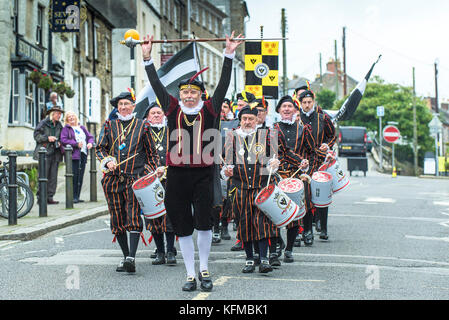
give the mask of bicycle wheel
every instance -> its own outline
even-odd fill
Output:
[[[20,218],[24,216],[29,213],[33,206],[34,202],[34,196],[32,191],[25,183],[18,181],[17,184],[18,185],[17,192],[17,218]],[[7,184],[3,183],[0,186],[0,193],[1,209],[2,209],[0,213],[3,218],[8,218],[9,214],[9,192]]]

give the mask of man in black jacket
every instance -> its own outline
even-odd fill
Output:
[[[212,238],[212,205],[213,201],[212,182],[214,163],[214,155],[207,141],[203,136],[206,130],[216,128],[217,120],[220,116],[222,103],[229,86],[232,69],[232,60],[235,54],[235,50],[243,41],[233,41],[227,36],[224,62],[220,79],[213,96],[205,101],[200,98],[205,90],[202,82],[196,79],[196,75],[189,79],[184,80],[179,84],[180,94],[180,100],[170,95],[160,81],[151,58],[152,43],[153,37],[148,36],[143,39],[149,43],[141,45],[146,72],[152,87],[166,115],[170,138],[166,160],[168,168],[167,175],[165,203],[167,212],[176,234],[179,238],[179,242],[187,273],[187,281],[183,287],[183,291],[196,291],[194,251],[194,245],[192,236],[194,229],[198,230],[198,247],[200,262],[200,272],[198,277],[203,291],[211,291],[213,286],[208,269],[208,261]],[[220,137],[212,137],[215,145],[221,142]],[[235,37],[233,32],[231,38]]]
[[[37,144],[33,155],[33,159],[38,160],[38,152],[41,147],[45,147],[47,151],[46,156],[46,175],[48,180],[47,195],[47,204],[58,204],[59,202],[54,200],[53,197],[56,191],[57,184],[58,168],[59,164],[62,160],[62,154],[60,150],[60,144],[59,139],[61,131],[63,127],[60,121],[63,110],[56,106],[47,111],[47,117],[40,122],[35,129],[34,134],[34,138]],[[37,194],[38,198],[39,194]]]

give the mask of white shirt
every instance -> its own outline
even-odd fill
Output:
[[[73,129],[75,133],[75,141],[76,139],[77,143],[82,142],[83,146],[82,144],[81,152],[85,153],[87,156],[87,146],[86,135],[84,131],[79,127],[81,126],[72,126]]]

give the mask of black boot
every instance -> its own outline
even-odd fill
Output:
[[[292,252],[287,250],[285,250],[284,253],[284,257],[283,261],[286,263],[290,263],[294,262],[293,255],[292,257]]]
[[[269,263],[271,266],[276,267],[281,266],[281,262],[279,260],[278,254],[276,253],[271,253],[269,257]]]
[[[166,264],[169,265],[176,265],[177,263],[177,262],[174,252],[170,251],[168,253],[167,251],[166,258]]]
[[[183,285],[182,290],[183,291],[190,291],[188,292],[195,291],[197,289],[197,285],[196,280],[194,277],[188,277],[186,283]]]
[[[254,260],[253,260],[249,259],[251,260],[246,260],[245,266],[242,270],[242,273],[253,273],[255,270],[255,265]]]
[[[116,272],[124,272],[126,271],[124,267],[124,264],[125,258],[122,258],[119,263],[119,264],[116,269]]]
[[[133,257],[126,257],[126,260],[125,258],[123,266],[126,272],[131,273],[135,273],[136,269],[135,264],[135,258]]]
[[[305,245],[308,246],[312,246],[313,244],[314,237],[313,235],[313,231],[311,230],[309,230],[304,232],[304,236],[303,240]]]
[[[209,292],[212,291],[213,285],[209,272],[206,270],[199,273],[199,281],[201,282],[200,287],[202,290],[203,291]]]
[[[221,239],[226,240],[230,240],[231,238],[231,237],[228,231],[228,226],[222,225],[221,228]]]
[[[261,262],[259,266],[259,273],[265,273],[272,272],[273,270],[272,266],[270,265],[268,260],[261,260]]]
[[[153,266],[154,265],[158,265],[165,264],[166,262],[165,257],[165,253],[163,252],[158,252],[157,255],[156,259],[152,261]]]

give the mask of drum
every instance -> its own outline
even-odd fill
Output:
[[[258,208],[279,228],[287,225],[292,222],[298,213],[299,209],[298,205],[293,201],[282,191],[278,187],[272,184],[260,190],[255,199],[255,203]]]
[[[323,165],[319,167],[319,171],[325,171],[331,174],[333,178],[333,183],[332,190],[334,194],[346,188],[349,184],[349,179],[348,177],[343,171],[340,167],[339,162],[337,158],[335,158],[323,164]]]
[[[132,188],[135,195],[139,203],[141,209],[142,215],[146,218],[151,219],[155,219],[162,216],[166,213],[164,202],[165,191],[159,179],[155,173],[151,173],[134,182]]]
[[[306,213],[304,200],[305,202],[304,187],[303,183],[300,179],[294,178],[287,178],[282,180],[278,183],[278,187],[298,205],[298,212],[293,221],[296,221],[304,217]]]
[[[311,183],[311,200],[315,207],[328,207],[332,202],[332,193],[333,179],[331,174],[327,172],[322,171],[318,171],[313,173]]]

